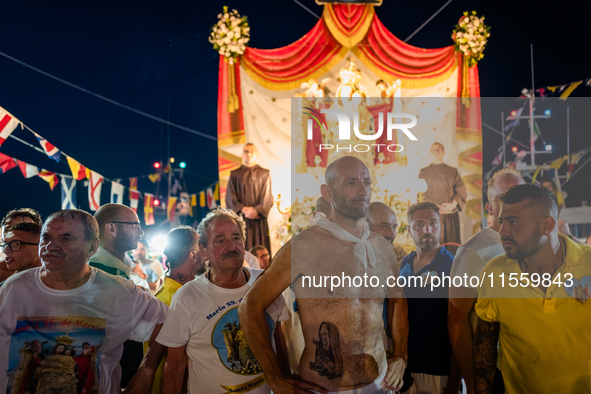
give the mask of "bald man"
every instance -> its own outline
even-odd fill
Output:
[[[387,360],[382,339],[383,323],[383,304],[386,297],[401,296],[396,290],[388,294],[388,287],[356,287],[346,283],[331,289],[331,285],[310,289],[302,276],[337,275],[379,277],[383,285],[387,276],[394,275],[392,268],[397,264],[392,245],[380,235],[370,231],[366,220],[371,194],[371,179],[367,167],[357,158],[345,156],[330,164],[325,175],[327,184],[321,186],[322,197],[333,206],[333,214],[330,220],[320,214],[315,217],[315,225],[292,238],[276,255],[273,263],[257,280],[243,299],[239,311],[240,321],[250,347],[260,364],[273,392],[335,392],[351,390],[366,393],[384,393],[401,387],[406,361],[405,321],[394,321],[395,356]],[[305,342],[305,346],[299,365],[299,377],[282,374],[273,352],[264,311],[292,282],[295,289]]]
[[[141,238],[144,233],[136,213],[130,208],[121,204],[105,204],[96,211],[94,216],[99,226],[99,233],[100,245],[97,251],[90,259],[88,264],[110,274],[133,280],[140,287],[148,287],[147,283],[136,274],[132,273],[133,263],[126,252],[136,249]],[[138,369],[143,357],[143,343],[127,340],[124,344],[124,350],[121,361],[122,373],[121,386],[125,388]]]
[[[332,216],[332,210],[333,212],[332,205],[322,196],[318,198],[316,205],[316,212],[319,213],[323,213],[329,220]]]
[[[498,198],[513,186],[523,184],[524,181],[519,172],[513,169],[503,169],[496,172],[489,181],[487,195],[489,201],[486,206],[491,222],[490,226],[485,228],[472,237],[459,248],[454,259],[450,276],[475,276],[480,277],[484,268],[489,261],[505,254],[499,233],[501,226],[498,220],[501,205]],[[453,287],[449,289],[450,294],[448,312],[448,328],[453,351],[464,378],[468,393],[474,393],[474,386],[472,362],[473,346],[473,332],[476,327],[476,315],[474,311],[474,306],[478,296],[476,287]],[[496,384],[494,393],[504,393],[500,371],[497,371]]]
[[[369,225],[369,229],[378,233],[381,235],[391,243],[395,240],[398,226],[396,214],[390,207],[383,203],[379,202],[372,202],[369,207],[367,218]]]

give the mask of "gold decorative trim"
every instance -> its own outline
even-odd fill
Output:
[[[372,5],[366,5],[364,11],[363,22],[355,28],[357,31],[350,36],[345,33],[338,27],[334,13],[333,6],[328,3],[324,8],[323,19],[332,36],[342,45],[347,48],[352,48],[362,41],[371,26],[375,13],[374,6]]]
[[[481,219],[481,214],[474,209],[477,205],[481,203],[481,199],[471,199],[466,202],[466,214],[471,218],[478,221],[479,224]]]
[[[236,131],[229,134],[231,136],[222,138],[218,135],[218,148],[221,147],[230,145],[241,144],[245,144],[246,140],[245,135],[243,130],[239,131]],[[228,135],[228,134],[224,134],[224,135]]]
[[[431,77],[427,73],[423,76],[414,76],[404,73],[389,73],[376,66],[373,61],[368,58],[358,46],[351,49],[352,53],[366,66],[375,74],[380,78],[386,81],[392,80],[393,78],[400,79],[404,88],[411,89],[422,89],[431,87],[448,80],[456,70],[457,66],[457,59],[454,59],[453,65],[445,72],[439,75]]]
[[[459,158],[459,165],[460,167],[472,172],[479,173],[482,171],[482,163],[478,164],[473,163],[468,161],[469,157],[475,153],[482,152],[482,145],[479,144],[467,150],[460,153]]]
[[[475,183],[478,181],[482,180],[482,176],[477,173],[473,173],[475,174],[470,174],[463,177],[462,178],[466,187],[470,193],[475,194],[473,195],[480,196],[482,193],[482,187],[480,187]]]
[[[241,164],[242,163],[242,159],[241,157],[220,149],[218,149],[218,157],[228,160],[237,164]]]
[[[456,140],[461,140],[465,141],[474,142],[481,144],[482,142],[482,131],[480,130],[468,128],[458,127],[456,129]]]
[[[259,74],[245,58],[241,58],[241,66],[248,75],[251,78],[260,85],[267,89],[275,91],[286,91],[300,88],[301,84],[308,81],[310,79],[317,79],[319,78],[328,72],[340,62],[346,55],[349,49],[341,46],[340,49],[337,49],[330,55],[331,59],[326,62],[326,64],[315,70],[307,73],[302,73],[294,78],[298,79],[284,82],[270,80]]]

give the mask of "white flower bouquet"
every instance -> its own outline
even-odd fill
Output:
[[[467,58],[469,68],[475,65],[484,57],[484,49],[490,36],[490,27],[484,24],[484,17],[479,18],[474,10],[470,14],[467,10],[453,30],[452,38],[455,44],[455,50],[463,53]]]
[[[225,5],[222,13],[218,14],[218,22],[212,27],[210,35],[208,39],[218,53],[226,58],[232,65],[235,59],[244,54],[247,45],[250,39],[250,29],[246,16],[241,16],[235,9],[229,12]]]

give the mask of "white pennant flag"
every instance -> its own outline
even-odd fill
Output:
[[[103,176],[91,170],[91,175],[89,181],[88,192],[90,210],[95,211],[100,207],[100,196],[103,180]]]
[[[116,182],[112,182],[111,193],[111,203],[123,204],[123,198],[124,188],[122,184]]]
[[[217,204],[214,198],[212,188],[208,188],[206,192],[207,194],[207,201],[208,209],[211,210],[216,208],[217,206]]]
[[[62,209],[75,209],[77,205],[73,202],[76,200],[76,180],[71,177],[61,176],[61,180],[60,185],[61,183],[62,199]]]

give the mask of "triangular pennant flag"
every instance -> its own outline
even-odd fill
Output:
[[[130,191],[130,201],[132,198],[132,190],[137,190],[137,186],[138,178],[136,177],[132,178],[129,178],[130,183],[129,187]]]
[[[537,167],[537,168],[532,178],[532,184],[535,184],[536,179],[542,167]]]
[[[566,101],[566,100],[572,93],[583,81],[580,81],[576,82],[570,83],[567,89],[562,93],[559,100],[561,100]]]
[[[214,191],[213,196],[214,200],[218,201],[220,200],[219,191],[219,187],[220,189],[219,183],[217,183]]]
[[[59,182],[57,175],[53,172],[43,169],[39,172],[38,176],[42,178],[44,180],[49,183],[50,189],[53,191],[55,187]]]
[[[175,219],[176,209],[177,197],[170,197],[168,198],[167,211],[167,220],[171,223],[173,223]]]
[[[25,178],[30,178],[39,174],[39,168],[35,166],[19,160],[18,165],[22,173]]]
[[[153,205],[154,195],[149,193],[144,193],[144,216],[145,224],[147,225],[151,225],[155,224],[153,212]]]
[[[13,168],[17,167],[17,160],[13,158],[2,153],[0,153],[0,174],[2,174]]]
[[[138,204],[139,196],[139,192],[136,190],[130,190],[130,208],[132,209],[137,213]]]
[[[215,209],[217,206],[217,204],[214,198],[212,189],[208,187],[207,192],[207,205],[209,210]]]
[[[40,144],[43,149],[48,156],[53,159],[57,162],[59,163],[61,154],[58,148],[57,148],[42,137],[36,133],[34,133]]]
[[[82,165],[74,159],[68,156],[66,156],[68,164],[71,170],[73,178],[77,180],[82,180],[87,178],[87,169],[86,167]]]
[[[88,193],[89,205],[91,210],[94,211],[98,210],[100,206],[100,197],[102,186],[103,180],[103,176],[91,170],[91,175],[89,180]]]
[[[539,127],[536,121],[534,121],[534,126],[533,130],[534,132],[533,141],[535,142],[541,135],[539,128]]]
[[[205,193],[204,191],[201,191],[199,195],[200,199],[200,207],[204,207],[206,206],[206,202]]]
[[[159,173],[156,173],[148,175],[148,177],[152,183],[155,183],[160,180],[161,176],[161,174]]]
[[[192,194],[190,197],[190,208],[189,212],[191,217],[193,217],[193,207],[197,206],[197,196],[196,194]]]
[[[568,156],[563,156],[563,157],[556,160],[550,164],[549,168],[552,169],[560,169],[560,168],[564,162],[564,161],[568,159]]]
[[[121,184],[116,182],[112,182],[111,191],[111,203],[123,204],[123,198],[124,188]]]
[[[62,196],[61,205],[62,209],[76,209],[76,183],[77,183],[75,179],[70,177],[62,176],[60,184],[61,184]]]
[[[20,122],[4,109],[0,107],[0,147],[4,142],[10,135],[18,125]]]

